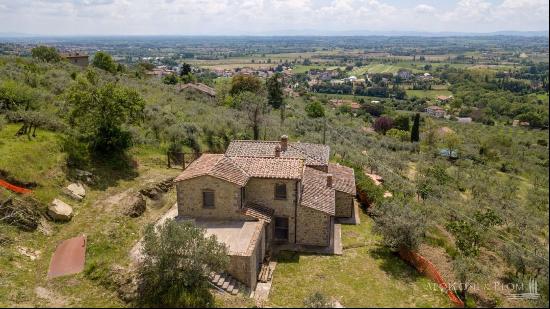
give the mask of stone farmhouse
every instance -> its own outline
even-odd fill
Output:
[[[190,220],[205,228],[207,234],[214,235],[228,246],[230,258],[228,274],[251,289],[255,288],[266,256],[278,249],[336,254],[339,246],[341,252],[341,231],[337,220],[351,220],[356,214],[354,199],[356,193],[353,169],[334,163],[329,163],[330,147],[325,145],[295,142],[289,142],[285,135],[278,141],[257,141],[239,140],[231,142],[225,154],[204,154],[188,166],[175,180],[177,191],[178,220]]]
[[[425,109],[425,111],[426,113],[431,116],[437,118],[442,118],[446,116],[446,112],[445,109],[439,106],[430,106]]]
[[[86,54],[82,54],[78,52],[71,52],[62,54],[61,53],[61,57],[68,60],[71,63],[77,65],[81,67],[87,67],[89,63],[89,59],[88,61],[89,56]]]

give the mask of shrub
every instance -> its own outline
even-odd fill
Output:
[[[392,128],[393,128],[393,122],[392,118],[384,116],[377,118],[374,123],[373,127],[375,131],[382,134],[386,134],[386,132]]]
[[[394,138],[403,142],[408,141],[410,138],[409,132],[407,131],[402,130],[394,128],[391,129],[386,132],[387,137],[388,136]]]
[[[117,66],[116,62],[112,59],[111,55],[105,52],[101,51],[98,51],[94,56],[92,63],[92,65],[96,67],[112,73],[115,73],[117,70]]]
[[[424,241],[426,229],[426,215],[412,204],[407,204],[399,202],[394,199],[388,202],[383,203],[374,208],[372,212],[375,224],[374,231],[382,236],[384,243],[389,247],[396,250],[403,248],[413,251],[417,249],[420,244]]]
[[[404,115],[399,115],[394,119],[393,124],[394,128],[405,131],[409,131],[410,127],[410,117],[407,115],[402,114]]]
[[[308,104],[305,108],[305,110],[308,116],[312,118],[321,118],[325,116],[325,110],[324,108],[319,101],[315,101],[313,102]]]
[[[174,74],[170,74],[163,77],[162,82],[165,84],[172,85],[176,85],[178,83],[178,79],[176,75]]]
[[[320,292],[315,292],[307,297],[304,301],[304,307],[307,308],[332,308],[332,304],[329,298]]]
[[[31,54],[33,58],[35,58],[45,62],[59,62],[61,59],[61,57],[57,51],[54,47],[41,46],[37,46],[31,50]]]
[[[365,175],[363,169],[359,167],[354,167],[354,170],[356,185],[358,200],[365,208],[373,204],[379,204],[383,199],[384,191],[381,186],[377,186],[371,178]]]

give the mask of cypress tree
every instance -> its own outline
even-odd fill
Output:
[[[420,139],[420,134],[419,130],[420,122],[420,115],[418,112],[415,116],[413,124],[411,131],[411,142],[418,142]]]

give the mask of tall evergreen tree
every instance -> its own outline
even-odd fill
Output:
[[[281,107],[283,103],[283,96],[282,85],[280,81],[279,80],[280,74],[274,74],[273,76],[268,79],[266,83],[268,102],[272,107],[277,109]]]
[[[420,114],[418,113],[417,112],[414,118],[413,125],[411,131],[411,142],[418,142],[420,139],[420,133],[419,129],[420,123]]]

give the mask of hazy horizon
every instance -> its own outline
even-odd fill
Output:
[[[51,1],[39,0],[7,1],[0,0],[0,34],[18,34],[24,36],[247,36],[320,35],[324,36],[349,34],[354,35],[384,33],[428,33],[489,34],[497,32],[547,32],[549,19],[548,0],[413,0],[409,1],[399,0],[244,0],[240,1],[218,0],[161,0],[152,2],[144,0],[55,0]]]

